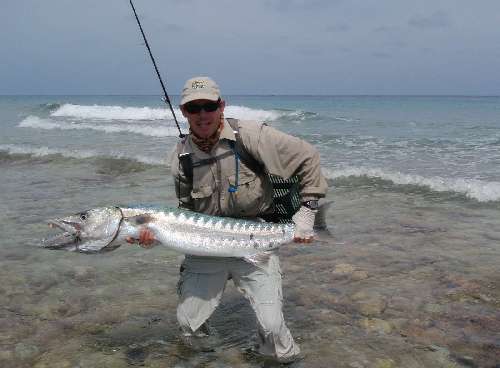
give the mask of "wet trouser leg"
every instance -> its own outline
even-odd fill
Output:
[[[299,355],[300,351],[285,323],[282,311],[282,283],[279,259],[276,254],[271,254],[268,260],[260,262],[256,265],[242,259],[232,258],[219,259],[216,261],[207,259],[200,261],[199,257],[194,265],[189,259],[183,264],[187,267],[182,271],[178,286],[179,300],[177,311],[177,317],[184,335],[203,335],[202,326],[215,310],[220,302],[228,277],[232,277],[234,283],[249,301],[256,315],[258,324],[259,353],[282,362],[292,361]],[[217,268],[217,272],[212,271]]]
[[[200,328],[212,314],[219,304],[227,281],[228,275],[227,271],[222,271],[214,273],[197,273],[184,270],[181,274],[178,287],[179,301],[177,309],[177,319],[182,330],[185,335],[192,334]]]
[[[268,356],[281,362],[293,361],[300,353],[300,348],[294,341],[290,331],[286,325],[282,311],[282,280],[278,255],[272,254],[267,262],[263,262],[256,266],[243,260],[239,261],[238,267],[233,267],[231,273],[235,284],[242,292],[249,301],[256,314],[258,325],[259,353],[263,355]]]

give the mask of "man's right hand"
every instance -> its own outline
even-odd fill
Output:
[[[141,229],[139,233],[139,239],[138,239],[131,237],[127,237],[126,241],[130,244],[133,244],[138,243],[142,248],[149,249],[153,247],[156,240],[154,235],[152,231],[148,229]]]
[[[314,229],[315,215],[316,217],[317,210],[313,210],[302,205],[292,218],[293,223],[294,221],[295,227],[294,242],[299,243],[309,243],[313,242],[315,234]]]

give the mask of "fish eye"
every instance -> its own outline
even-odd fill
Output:
[[[84,221],[87,219],[87,215],[86,213],[82,213],[81,215],[80,213],[80,218],[83,222]]]

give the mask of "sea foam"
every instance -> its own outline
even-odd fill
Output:
[[[138,155],[134,156],[123,153],[115,152],[109,152],[105,153],[94,150],[69,149],[53,148],[45,146],[17,145],[9,144],[0,144],[0,151],[6,152],[10,155],[24,155],[32,157],[44,157],[54,155],[59,155],[66,158],[83,159],[103,158],[118,159],[123,159],[151,165],[166,165],[166,158],[162,159],[155,159],[151,157],[143,155]]]
[[[225,107],[224,114],[228,117],[232,117],[244,120],[255,120],[260,121],[271,122],[276,120],[288,114],[284,112],[280,112],[273,110],[268,110],[254,109],[243,106],[236,106],[230,105]]]
[[[101,105],[86,105],[64,104],[49,114],[53,117],[71,118],[79,120],[96,120],[111,121],[115,120],[126,121],[143,121],[166,120],[173,121],[173,116],[168,108],[134,107],[111,106]],[[243,106],[229,105],[225,109],[225,115],[229,117],[236,117],[240,119],[264,121],[270,122],[291,114],[282,111],[255,109]],[[186,123],[186,121],[179,108],[174,108],[174,112],[178,121]]]
[[[101,120],[158,120],[173,119],[171,112],[165,108],[135,107],[110,106],[102,105],[86,105],[64,104],[50,114],[52,117],[69,117],[78,119]],[[179,120],[183,120],[182,115],[179,109],[174,109],[174,111]]]
[[[496,201],[500,200],[500,182],[490,182],[473,179],[459,178],[445,178],[437,176],[431,177],[425,177],[418,175],[406,174],[398,172],[394,172],[377,168],[370,168],[362,167],[354,168],[350,167],[337,170],[333,170],[325,169],[324,171],[326,176],[331,179],[336,179],[346,177],[362,177],[377,178],[389,181],[397,185],[414,185],[428,188],[433,191],[440,192],[454,192],[464,195],[468,198],[483,202]]]
[[[111,124],[104,121],[100,123],[95,122],[89,123],[90,122],[85,123],[70,121],[57,121],[49,119],[44,119],[34,116],[29,116],[18,124],[19,127],[28,128],[48,130],[58,129],[63,130],[92,130],[101,131],[107,133],[121,133],[119,132],[139,134],[146,136],[159,137],[169,137],[178,136],[178,132],[175,126],[156,125],[120,123],[116,122]]]

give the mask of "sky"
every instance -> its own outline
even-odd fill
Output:
[[[216,80],[225,94],[434,95],[500,95],[500,0],[211,0],[134,0],[135,5],[168,91],[172,96],[179,93],[185,80],[196,75],[208,75]],[[1,0],[0,15],[0,94],[161,94],[161,89],[148,56],[128,0]]]

